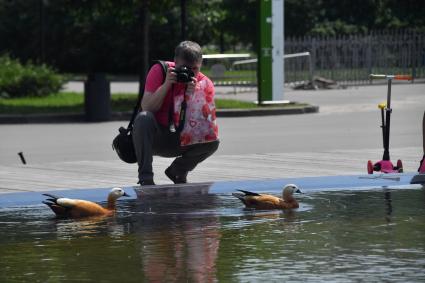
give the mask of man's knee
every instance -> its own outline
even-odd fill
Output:
[[[134,130],[139,131],[139,130],[143,130],[154,129],[156,124],[154,113],[146,111],[141,111],[143,112],[139,112],[136,117],[134,123]]]
[[[213,153],[218,149],[220,142],[221,141],[217,140],[210,143],[211,144],[211,148],[210,149],[211,153]]]
[[[198,144],[194,145],[193,152],[193,154],[199,154],[203,155],[204,154],[208,154],[208,156],[212,155],[218,148],[219,144],[219,140],[218,140],[210,142]]]

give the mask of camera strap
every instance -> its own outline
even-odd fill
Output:
[[[186,110],[187,106],[186,97],[187,84],[185,87],[183,97],[183,102],[182,100],[179,118],[178,127],[176,127],[173,119],[174,109],[174,83],[172,86],[171,92],[173,95],[173,100],[170,106],[169,113],[169,125],[170,131],[174,131],[178,133],[181,133],[183,129],[185,124]]]
[[[181,104],[181,108],[179,117],[179,121],[178,128],[175,130],[180,133],[183,129],[185,124],[186,110],[187,106],[186,97],[187,84],[186,83],[185,87],[183,100]]]

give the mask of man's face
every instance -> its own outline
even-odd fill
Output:
[[[196,77],[200,71],[202,65],[202,61],[197,62],[193,63],[189,63],[179,58],[175,58],[176,68],[183,66],[185,66],[189,68],[194,72],[195,76]]]

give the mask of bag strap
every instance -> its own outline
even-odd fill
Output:
[[[134,121],[136,116],[139,111],[141,102],[143,98],[144,93],[144,89],[139,96],[136,104],[133,110],[133,112],[129,123],[126,130],[128,132],[132,130]],[[166,62],[161,60],[155,60],[153,64],[151,65],[151,69],[154,65],[159,64],[160,64],[162,68],[163,80],[164,83],[166,76],[166,75],[168,68],[168,66]]]

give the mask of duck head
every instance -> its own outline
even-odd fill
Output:
[[[112,188],[108,196],[108,199],[112,199],[115,200],[123,196],[128,197],[130,196],[121,188],[115,187],[117,188]]]
[[[111,210],[115,210],[116,200],[121,197],[124,196],[129,197],[129,195],[121,188],[112,188],[110,192],[107,199],[108,203],[107,208]]]
[[[287,184],[283,189],[283,199],[285,199],[292,198],[294,193],[301,193],[301,192],[297,185],[293,184]]]

